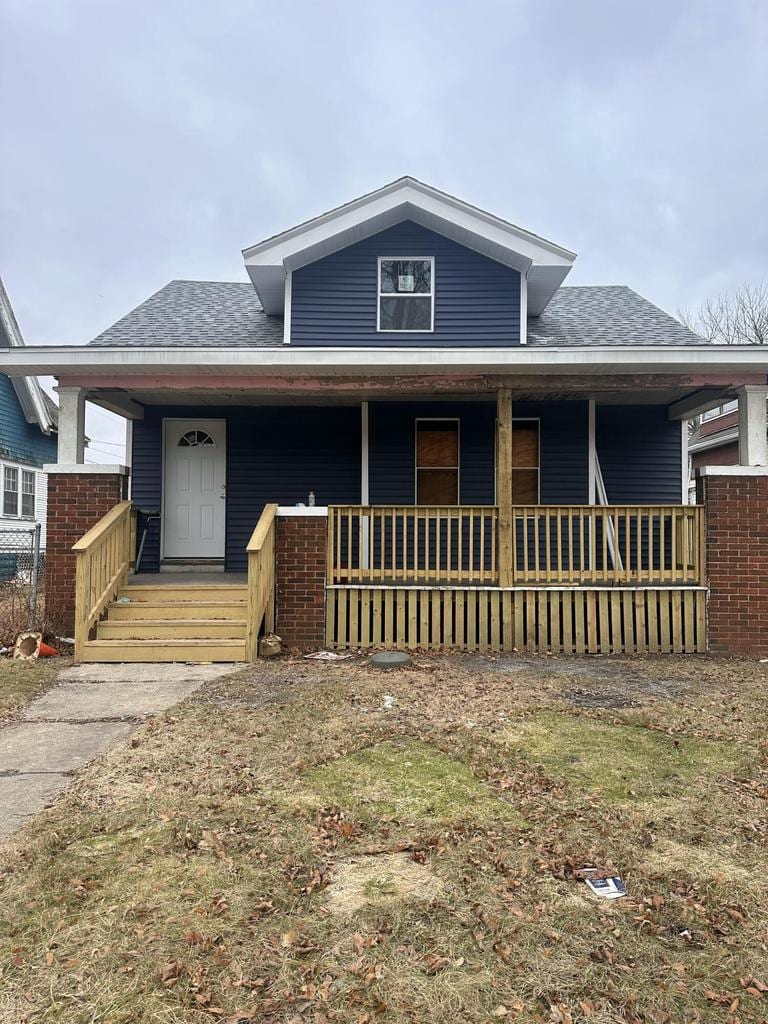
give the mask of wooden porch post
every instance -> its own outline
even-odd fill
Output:
[[[496,497],[498,509],[498,553],[499,585],[503,587],[512,586],[514,582],[514,533],[512,481],[512,403],[510,390],[502,387],[497,394],[497,464]]]

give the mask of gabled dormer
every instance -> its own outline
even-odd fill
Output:
[[[284,343],[306,346],[512,346],[526,343],[527,317],[541,314],[571,268],[576,255],[561,247],[407,176],[380,189],[243,251],[246,268],[267,314],[284,316]]]

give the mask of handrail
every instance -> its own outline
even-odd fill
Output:
[[[248,575],[248,609],[246,633],[246,660],[252,662],[256,660],[258,652],[258,640],[260,628],[263,620],[266,632],[273,632],[275,622],[275,569],[276,547],[276,515],[278,506],[275,502],[265,506],[247,545]]]
[[[72,549],[76,556],[75,625],[75,661],[80,662],[92,627],[126,581],[130,560],[131,512],[132,502],[123,500],[108,512],[74,544]]]
[[[695,505],[514,505],[501,509],[496,506],[347,506],[329,506],[327,578],[330,585],[485,585],[489,586],[552,585],[704,585],[703,509]],[[509,517],[509,530],[503,531],[502,517]]]

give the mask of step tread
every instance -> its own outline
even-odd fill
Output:
[[[244,647],[246,641],[237,638],[205,639],[164,639],[160,641],[149,638],[142,639],[134,638],[116,638],[112,639],[99,639],[86,641],[86,646],[94,647],[135,646],[155,646],[160,642],[165,646],[173,647],[206,646]]]
[[[114,624],[125,625],[126,627],[140,623],[142,627],[161,626],[176,627],[181,623],[186,627],[209,625],[221,626],[223,624],[235,626],[247,626],[247,620],[243,618],[232,618],[220,619],[208,617],[204,617],[197,619],[171,619],[158,617],[154,619],[128,620],[101,620]]]

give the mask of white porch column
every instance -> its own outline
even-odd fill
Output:
[[[739,408],[739,465],[744,466],[768,466],[768,421],[766,413],[766,406],[768,402],[768,387],[761,385],[747,385],[737,388]]]
[[[56,388],[59,398],[58,449],[57,460],[60,465],[80,465],[84,463],[85,441],[85,406],[86,392],[82,388],[70,386],[60,386]]]

